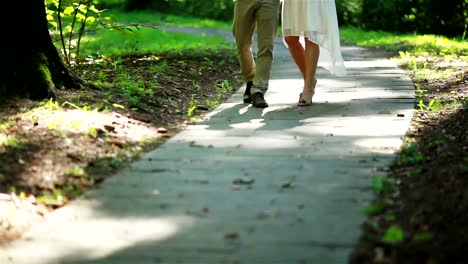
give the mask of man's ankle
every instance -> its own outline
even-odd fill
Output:
[[[253,85],[253,83],[252,81],[248,81],[246,84],[246,88],[243,96],[243,102],[249,104],[252,102],[251,93],[251,89]]]

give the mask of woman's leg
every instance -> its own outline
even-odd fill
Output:
[[[292,57],[300,71],[305,81],[306,73],[305,50],[301,43],[299,41],[299,37],[295,36],[286,36],[285,39],[288,49]]]
[[[319,45],[311,41],[310,42],[306,37],[305,42],[305,72],[304,76],[305,84],[302,96],[305,100],[309,101],[309,97],[310,99],[314,93],[316,82],[316,73],[317,67],[320,51]]]

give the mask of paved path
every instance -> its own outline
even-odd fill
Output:
[[[47,221],[36,226],[20,240],[0,250],[0,263],[49,264],[62,263],[66,264],[195,263],[206,264],[217,263],[280,264],[307,263],[322,264],[345,263],[360,234],[360,226],[365,217],[359,211],[372,197],[370,181],[380,168],[391,162],[412,117],[414,90],[410,79],[389,60],[357,47],[342,47],[349,75],[342,78],[328,76],[323,70],[319,70],[319,80],[313,107],[298,108],[296,104],[301,87],[300,76],[280,40],[277,46],[270,91],[265,96],[271,107],[264,109],[256,109],[241,103],[243,88],[198,124],[191,126],[105,182],[100,189],[94,190],[51,215]]]

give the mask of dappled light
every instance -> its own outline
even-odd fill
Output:
[[[40,264],[56,263],[60,261],[72,261],[69,263],[75,263],[83,261],[90,262],[108,257],[119,252],[150,241],[156,244],[163,243],[183,230],[192,227],[196,224],[197,220],[192,217],[184,215],[141,217],[136,216],[115,218],[114,216],[103,213],[101,207],[92,206],[94,202],[90,201],[90,208],[70,206],[57,212],[57,221],[52,217],[47,220],[53,223],[58,221],[54,232],[47,234],[39,245],[27,243],[26,244],[21,257],[16,257],[11,260],[16,261],[23,261],[21,260],[32,256],[28,254],[33,254],[35,259],[35,263]],[[60,217],[64,217],[73,223],[73,228],[60,224]],[[66,238],[59,235],[63,232],[67,233]],[[76,222],[77,211],[79,213],[79,222]],[[28,235],[34,237],[34,231]],[[53,252],[49,248],[54,248]]]
[[[393,154],[398,152],[403,142],[399,137],[378,137],[376,138],[369,138],[358,140],[356,140],[355,144],[360,147],[363,148],[367,148],[371,150],[372,152],[376,153]]]
[[[64,109],[50,110],[45,108],[31,111],[26,117],[37,122],[37,127],[54,130],[63,133],[77,133],[93,137],[97,137],[100,133],[109,134],[116,138],[126,142],[130,142],[134,143],[146,140],[155,139],[158,135],[157,128],[149,126],[141,122],[136,121],[115,112],[108,112],[108,113],[90,110],[70,109]],[[130,127],[138,127],[138,129],[130,129]]]

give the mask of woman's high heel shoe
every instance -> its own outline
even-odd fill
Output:
[[[314,85],[310,90],[310,94],[309,98],[304,98],[300,92],[299,99],[297,106],[308,106],[312,105],[312,98],[315,92],[315,88],[317,81],[316,79]]]

